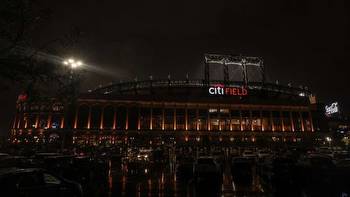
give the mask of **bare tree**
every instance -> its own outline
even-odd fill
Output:
[[[71,86],[72,81],[68,80],[69,74],[61,65],[61,61],[57,57],[51,54],[56,52],[60,49],[64,48],[66,49],[71,47],[78,42],[80,36],[80,32],[77,28],[73,28],[67,33],[55,39],[46,41],[41,45],[34,43],[31,37],[33,35],[50,20],[51,12],[49,9],[41,8],[31,0],[2,0],[0,8],[0,79],[1,83],[0,90],[14,84],[20,89],[29,92],[33,95],[37,95],[39,92],[43,95],[50,95],[54,92],[59,94],[69,90],[68,86]]]
[[[49,22],[52,12],[48,9],[43,9],[36,5],[34,0],[2,0],[0,7],[0,91],[15,88],[26,94],[25,98],[28,98],[24,101],[29,104],[32,103],[49,102],[54,98],[64,106],[64,115],[66,120],[69,120],[73,113],[68,109],[73,109],[79,90],[79,82],[80,80],[79,73],[73,73],[66,67],[62,66],[62,59],[57,55],[59,50],[66,51],[73,47],[79,40],[81,34],[78,28],[72,28],[65,34],[57,38],[45,41],[39,45],[31,38]],[[62,147],[64,147],[66,135],[70,134],[69,127],[64,127],[68,130],[62,131],[63,136]]]

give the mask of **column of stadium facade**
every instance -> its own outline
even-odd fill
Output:
[[[100,121],[100,128],[99,126],[100,130],[104,129],[104,112],[105,106],[101,106],[101,110]]]
[[[185,129],[187,132],[188,128],[188,109],[186,104],[185,113]]]
[[[52,112],[49,112],[48,115],[47,121],[46,128],[50,129],[51,128],[52,116]]]
[[[117,107],[113,106],[113,124],[112,129],[115,130],[116,130],[116,125],[117,121],[116,123],[117,119],[117,115],[116,108]]]
[[[273,118],[272,111],[269,111],[270,115],[270,119],[271,129],[273,133],[275,131],[275,127]]]
[[[173,129],[175,132],[176,128],[176,124],[177,126],[176,121],[176,108],[174,108],[173,111]]]
[[[64,127],[65,121],[65,117],[63,116],[61,116],[61,120],[60,127],[62,130]]]
[[[24,117],[23,114],[21,112],[17,112],[18,114],[17,127],[18,129],[23,127],[21,127],[22,121],[24,124],[24,119],[23,121]]]
[[[78,120],[79,116],[79,105],[76,109],[75,115],[74,124],[73,128],[76,129],[77,129]]]
[[[280,116],[282,129],[281,129],[284,133],[285,129],[285,125],[284,121],[283,114],[282,110],[280,110]]]
[[[294,132],[295,131],[294,122],[292,114],[292,111],[289,111],[290,118],[291,126],[291,131]]]
[[[199,110],[197,106],[196,111],[196,129],[198,132],[199,128]]]
[[[16,129],[17,128],[18,130],[19,126],[18,128],[19,123],[18,123],[20,120],[20,114],[16,109],[16,112],[13,123],[13,127],[11,128]]]
[[[254,131],[253,127],[253,123],[252,112],[253,111],[249,110],[249,115],[250,129],[252,131]]]
[[[87,129],[90,129],[91,121],[91,107],[89,104],[88,118],[87,125]]]
[[[162,127],[161,125],[163,132],[165,129],[165,111],[163,106],[162,111],[162,121],[161,119],[162,123]]]
[[[127,106],[126,109],[126,117],[125,126],[125,130],[128,130],[128,127],[129,123],[128,125],[129,121],[129,111]]]
[[[262,110],[259,110],[260,120],[260,128],[261,126],[260,130],[261,132],[264,131],[263,120],[263,115]]]
[[[221,124],[222,120],[221,119],[221,115],[220,110],[221,110],[219,107],[219,112],[217,117],[218,123],[218,128],[220,132],[222,129]]]
[[[19,129],[21,124],[22,118],[22,114],[18,112],[16,112],[16,118],[15,127],[13,127]]]
[[[23,119],[24,117],[22,113],[20,112],[16,112],[16,120],[15,124],[16,122],[15,127],[16,128],[18,129],[21,128],[21,124],[23,120],[24,121]]]
[[[12,129],[15,129],[16,128],[17,118],[18,114],[17,116],[17,111],[16,113],[13,120]]]
[[[150,110],[150,118],[149,122],[150,120],[149,126],[149,130],[153,130],[153,109],[151,105]]]
[[[137,123],[137,130],[140,130],[141,128],[141,122],[140,117],[141,113],[140,115],[140,110],[141,110],[139,106],[138,110]]]
[[[23,115],[24,125],[25,130],[28,126],[28,120],[27,120],[25,115]]]
[[[211,129],[210,120],[211,122],[210,118],[210,115],[207,111],[207,131],[210,131]]]
[[[310,110],[308,111],[310,122],[311,128],[311,132],[314,132],[314,128],[312,114]]]
[[[239,114],[240,122],[239,120],[240,124],[240,131],[243,131],[242,118],[242,112],[243,111],[239,110]]]
[[[303,117],[301,112],[299,110],[299,114],[301,125],[301,131],[304,132],[305,130],[304,126],[304,122]]]
[[[26,128],[26,123],[25,116],[23,112],[20,113],[21,117],[19,124],[20,122],[19,127],[20,128]]]
[[[24,128],[28,128],[28,124],[27,115],[23,113],[23,118]]]
[[[35,120],[35,127],[33,127],[37,129],[39,126],[39,113],[37,112]]]
[[[234,130],[233,129],[232,126],[232,122],[231,109],[229,112],[229,126],[230,124],[229,128],[230,126],[230,131]]]
[[[20,126],[22,119],[22,114],[17,112],[16,111],[17,115],[17,120],[18,118],[16,125],[18,130],[20,127]]]

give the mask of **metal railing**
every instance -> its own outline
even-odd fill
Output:
[[[216,80],[212,80],[208,82],[204,80],[161,80],[154,80],[134,81],[115,83],[105,86],[94,89],[89,91],[90,94],[117,94],[121,92],[125,92],[151,89],[164,88],[203,88],[208,87],[212,85],[219,84],[223,84],[227,87],[240,87],[245,85],[242,81],[230,81]],[[294,95],[307,96],[311,95],[311,91],[306,88],[294,87],[281,85],[273,83],[249,82],[246,87],[251,90],[263,90],[271,92],[282,93]]]

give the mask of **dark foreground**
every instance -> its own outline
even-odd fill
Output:
[[[206,146],[196,147],[182,146],[184,147],[165,146],[156,148],[146,147],[120,147],[95,149],[92,151],[74,150],[74,154],[41,153],[35,152],[30,154],[21,152],[19,156],[0,154],[0,189],[1,196],[132,196],[335,196],[344,197],[350,195],[350,158],[349,153],[345,148],[335,147],[327,147],[311,148],[302,150],[294,147],[267,149],[263,148],[235,147],[213,147]]]

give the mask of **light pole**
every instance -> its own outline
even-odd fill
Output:
[[[68,59],[67,59],[63,61],[63,65],[67,66],[68,68],[69,66],[70,72],[70,78],[72,78],[73,70],[78,68],[82,66],[83,65],[82,61],[73,59],[74,58],[70,58]]]
[[[67,73],[68,71],[69,73],[69,78],[67,86],[68,87],[68,91],[66,96],[71,97],[72,99],[77,96],[76,94],[79,88],[79,80],[80,78],[79,73],[75,72],[74,71],[84,66],[84,63],[80,60],[78,60],[73,58],[70,58],[66,59],[62,62]]]
[[[73,69],[83,65],[82,61],[73,59],[74,58],[70,58],[68,59],[63,61],[63,64],[69,66]]]
[[[70,135],[68,139],[73,137],[73,127],[71,127],[72,123],[68,121],[72,121],[72,117],[74,116],[75,103],[78,96],[79,86],[79,75],[74,74],[74,70],[78,69],[79,67],[83,66],[83,62],[72,58],[68,58],[70,59],[67,59],[62,62],[66,69],[70,70],[69,71],[69,80],[68,82],[66,91],[64,97],[65,95],[66,100],[65,101],[65,106],[64,113],[65,125],[63,125],[63,131],[69,131],[67,132],[63,132],[62,135],[61,151],[62,150],[66,147],[67,143],[66,135]],[[68,144],[70,144],[69,141]]]

